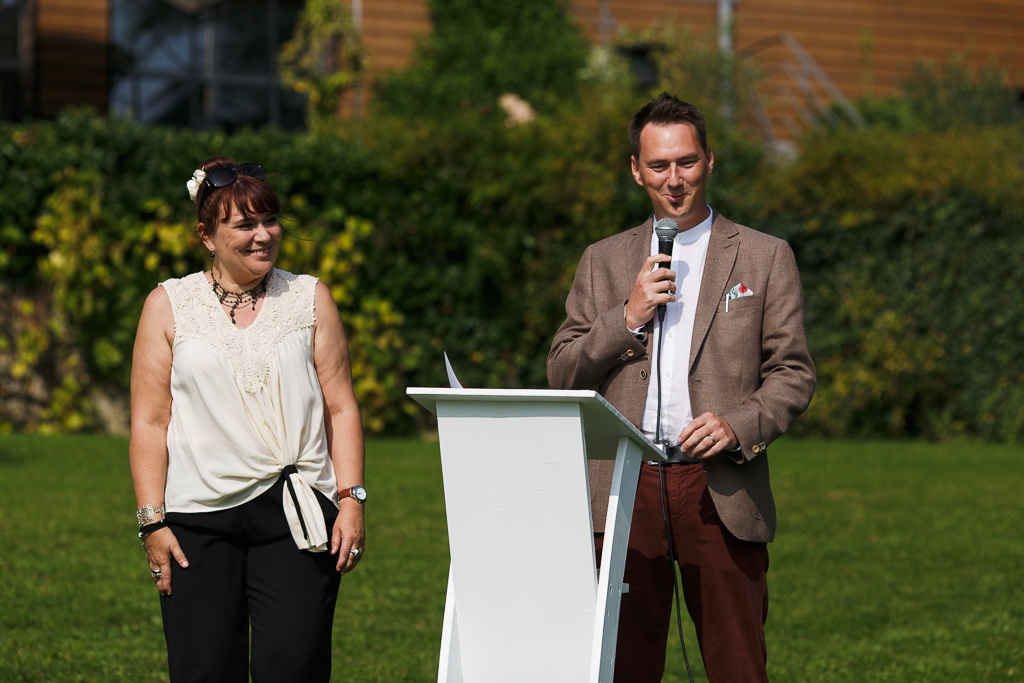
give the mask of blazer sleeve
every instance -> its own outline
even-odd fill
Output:
[[[765,294],[761,337],[762,359],[760,370],[760,386],[755,392],[735,406],[722,412],[721,417],[730,425],[740,442],[744,459],[749,460],[764,450],[764,446],[782,435],[796,418],[807,408],[813,395],[816,382],[815,368],[810,355],[807,342],[802,291],[798,268],[791,248],[785,241],[779,241],[775,250]],[[755,453],[754,445],[760,446]]]
[[[597,388],[615,367],[645,354],[646,333],[638,339],[627,327],[624,316],[624,306],[627,300],[613,292],[615,278],[605,271],[613,265],[601,263],[593,244],[584,253],[579,264],[566,303],[566,319],[555,335],[547,362],[547,375],[550,386],[555,389],[570,390],[584,390]]]

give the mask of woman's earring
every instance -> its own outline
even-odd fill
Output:
[[[215,257],[215,252],[211,250],[209,253],[210,253],[210,257],[213,258]]]

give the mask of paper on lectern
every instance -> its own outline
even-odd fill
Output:
[[[462,389],[463,387],[457,378],[447,355],[444,351],[444,357],[446,369],[451,389],[454,388]]]

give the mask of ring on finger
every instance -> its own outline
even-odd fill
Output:
[[[713,447],[716,442],[716,440],[715,438],[712,434],[708,434],[707,437],[711,439],[711,444]]]
[[[151,569],[151,573],[154,580],[158,580],[162,577],[162,573],[160,569]]]
[[[350,555],[357,558],[362,554],[361,550],[357,548],[353,548],[351,549],[350,550]]]

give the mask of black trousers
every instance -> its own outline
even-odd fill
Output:
[[[167,513],[167,519],[190,565],[187,569],[172,565],[172,595],[160,597],[171,681],[175,683],[224,682],[247,683],[250,670],[253,683],[329,681],[331,668],[331,632],[340,579],[334,555],[298,550],[292,537],[282,507],[283,477],[256,499],[229,510],[206,513]],[[332,529],[338,511],[328,499],[317,492],[328,530]],[[251,663],[249,652],[251,627]]]

